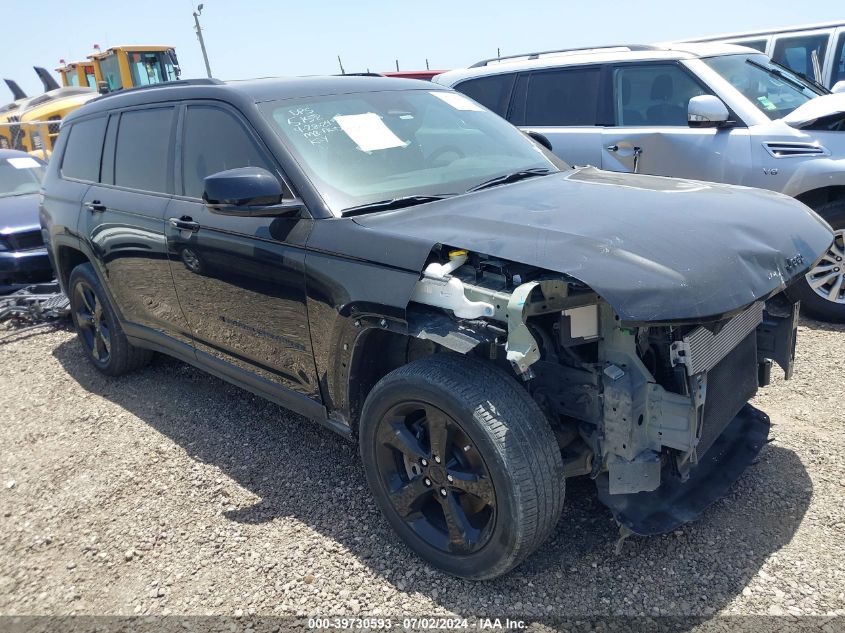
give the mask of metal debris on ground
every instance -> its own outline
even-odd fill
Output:
[[[63,325],[70,312],[69,298],[62,292],[58,282],[54,282],[30,285],[0,298],[0,323],[9,322],[12,331],[0,339],[1,341],[27,330],[53,325],[58,326]]]

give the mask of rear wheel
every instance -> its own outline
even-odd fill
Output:
[[[400,368],[384,377],[372,390],[363,409],[360,432],[361,454],[370,487],[384,515],[406,544],[429,563],[455,576],[473,579],[493,578],[514,568],[551,534],[560,515],[564,493],[563,468],[559,449],[548,423],[538,406],[513,378],[497,368],[474,359],[438,353]]]
[[[129,343],[109,302],[106,294],[90,263],[85,263],[74,268],[70,276],[68,287],[72,318],[80,341],[87,355],[96,368],[106,375],[119,376],[148,364],[152,356],[151,351],[136,347]]]
[[[827,221],[835,231],[835,238],[833,244],[814,268],[810,270],[804,278],[795,284],[794,289],[796,295],[801,301],[802,311],[815,318],[826,321],[845,322],[845,200],[837,200],[818,207],[815,211]]]

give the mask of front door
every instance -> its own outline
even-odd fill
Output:
[[[215,104],[192,104],[183,108],[180,158],[177,169],[179,195],[167,206],[167,245],[178,299],[193,333],[198,356],[242,381],[257,377],[265,387],[275,385],[285,387],[316,400],[319,394],[306,314],[304,278],[304,245],[312,223],[310,218],[264,218],[227,216],[211,213],[202,200],[204,177],[214,173],[243,166],[260,166],[281,177],[280,171],[249,125],[239,113]]]
[[[619,66],[612,70],[612,98],[615,125],[603,130],[601,167],[607,170],[686,178],[735,184],[742,184],[750,176],[751,147],[748,129],[739,125],[723,128],[690,128],[687,121],[688,102],[693,97],[711,92],[678,63],[651,63]]]

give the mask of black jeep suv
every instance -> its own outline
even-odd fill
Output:
[[[766,442],[769,418],[746,403],[770,377],[773,362],[792,373],[797,307],[780,292],[806,272],[833,240],[830,228],[802,203],[778,194],[722,185],[570,168],[502,119],[462,95],[424,82],[370,77],[332,77],[223,83],[209,79],[131,90],[93,100],[66,119],[44,184],[41,220],[53,265],[69,296],[80,341],[96,368],[112,377],[142,367],[156,351],[175,356],[358,440],[368,482],[387,520],[414,551],[440,569],[468,578],[491,578],[512,569],[549,536],[561,514],[566,476],[590,476],[621,526],[641,535],[674,529],[724,493]]]

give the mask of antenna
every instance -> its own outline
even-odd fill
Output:
[[[398,58],[395,62],[396,71],[399,72],[399,67]]]
[[[337,58],[339,65],[342,76],[346,74],[342,63],[340,55],[338,55]]]
[[[429,61],[427,57],[425,60],[426,66],[426,70],[430,70]]]

